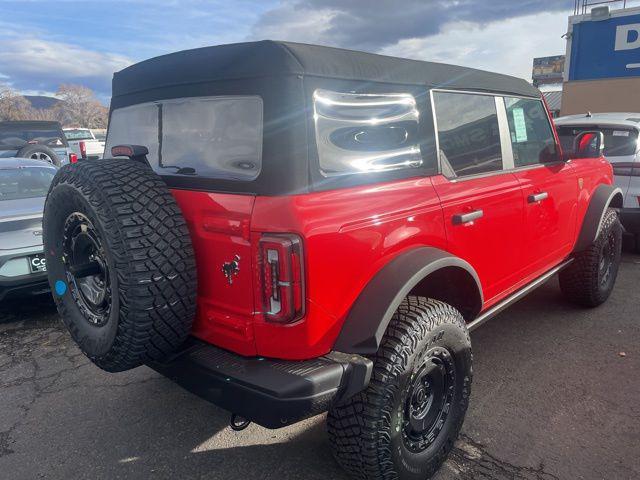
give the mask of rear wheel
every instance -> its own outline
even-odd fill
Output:
[[[410,296],[401,304],[391,321],[375,358],[371,382],[366,390],[331,409],[328,416],[328,429],[334,455],[339,463],[356,478],[371,479],[423,479],[432,476],[448,455],[459,433],[468,405],[472,376],[472,356],[469,336],[462,315],[451,306],[435,300]]]
[[[615,284],[621,258],[622,242],[622,228],[616,210],[608,209],[604,216],[598,236],[593,244],[585,250],[576,254],[573,262],[560,273],[559,277],[561,290],[567,299],[582,306],[593,307],[600,305],[608,299]]]
[[[149,167],[130,160],[104,160],[66,166],[60,169],[54,178],[46,202],[43,222],[45,250],[49,279],[59,313],[77,344],[92,361],[107,371],[121,371],[136,367],[149,360],[160,360],[179,346],[188,334],[195,314],[196,278],[195,261],[188,230],[177,204],[164,183]]]
[[[16,155],[16,157],[23,158],[27,158],[39,160],[44,161],[51,164],[56,166],[60,166],[61,164],[60,158],[58,156],[53,150],[48,147],[44,145],[39,145],[27,145],[19,150]]]

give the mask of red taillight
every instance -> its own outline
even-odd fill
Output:
[[[259,262],[262,286],[263,311],[266,320],[282,323],[289,323],[301,319],[304,314],[304,263],[301,239],[297,235],[281,234],[268,234],[261,238],[259,244]]]
[[[87,155],[86,154],[86,144],[84,141],[80,141],[79,143],[79,147],[82,159],[86,159]]]
[[[69,156],[69,160],[71,164],[74,164],[78,162],[78,158],[76,154],[74,153],[70,153]]]

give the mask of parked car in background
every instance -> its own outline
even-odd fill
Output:
[[[640,145],[638,141],[640,130],[640,113],[632,113],[621,112],[617,113],[600,113],[559,117],[555,122],[564,152],[573,152],[575,137],[585,131],[601,131],[604,135],[604,154],[608,161],[612,163],[616,185],[623,191],[624,197],[623,207],[620,212],[620,217],[623,225],[627,232],[635,237],[635,249],[640,252]]]
[[[48,291],[45,257],[43,253],[42,236],[42,219],[44,203],[50,183],[57,171],[56,167],[36,159],[0,158],[0,301],[7,295],[21,291],[40,292]]]
[[[103,143],[103,147],[106,140],[107,129],[90,129],[93,134],[95,138]]]
[[[45,161],[56,166],[60,166],[77,161],[77,156],[70,148],[59,122],[49,121],[8,121],[0,123],[0,158],[9,157],[29,158]]]
[[[63,130],[70,147],[79,158],[88,159],[93,159],[102,158],[105,144],[104,141],[97,138],[92,130],[87,128],[65,128]]]

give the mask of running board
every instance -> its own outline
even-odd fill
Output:
[[[523,287],[482,314],[472,321],[467,324],[467,330],[472,331],[480,326],[484,323],[498,314],[512,304],[516,302],[535,289],[545,283],[548,279],[571,263],[574,259],[571,258],[550,270],[532,282]]]

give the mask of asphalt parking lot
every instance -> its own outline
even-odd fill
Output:
[[[92,365],[74,345],[59,321],[48,295],[0,303],[0,478],[15,479],[119,478],[332,479],[346,478],[330,455],[323,415],[281,430],[269,431],[253,425],[237,434],[228,428],[229,414],[192,396],[146,367],[120,374],[108,375]],[[564,302],[554,279],[472,334],[475,360],[472,400],[460,441],[436,479],[640,479],[640,257],[625,253],[615,292],[609,302],[595,310],[581,310]]]

